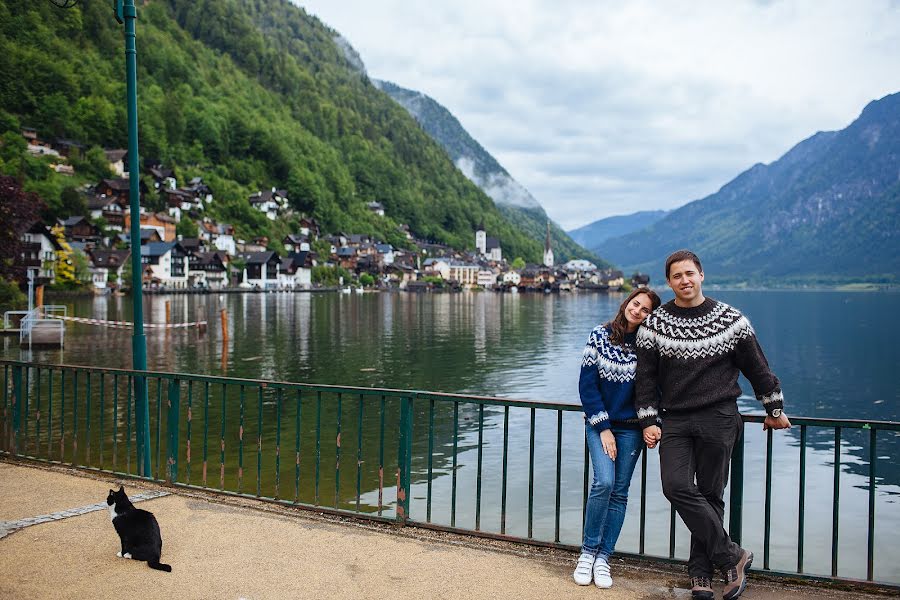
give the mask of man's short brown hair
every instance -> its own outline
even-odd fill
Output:
[[[682,249],[670,254],[666,260],[665,267],[665,272],[666,278],[668,281],[671,265],[677,262],[688,260],[691,260],[696,266],[699,272],[703,274],[703,270],[701,262],[698,256],[690,250]]]

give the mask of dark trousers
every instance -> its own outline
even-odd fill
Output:
[[[690,577],[713,577],[715,568],[726,569],[737,563],[741,556],[742,549],[730,539],[723,526],[724,514],[723,492],[728,479],[729,464],[733,447],[741,432],[743,425],[735,402],[728,401],[693,411],[674,413],[666,410],[662,416],[663,433],[660,444],[660,467],[663,491],[692,534],[688,570]]]

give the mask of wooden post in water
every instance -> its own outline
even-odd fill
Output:
[[[36,289],[36,295],[35,293],[36,303],[36,307],[39,308],[43,307],[44,285],[38,285]]]
[[[171,312],[170,301],[166,301],[165,304],[165,323],[168,324],[172,321],[170,319],[171,315]]]
[[[220,311],[220,316],[222,335],[222,348],[221,365],[223,376],[227,373],[228,338],[227,312],[225,308],[221,308]]]

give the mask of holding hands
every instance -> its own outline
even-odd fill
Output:
[[[656,425],[652,425],[643,429],[643,438],[645,443],[649,449],[653,449],[657,445],[661,438],[662,433],[660,427]]]

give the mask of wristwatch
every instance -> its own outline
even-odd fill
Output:
[[[779,418],[782,414],[782,409],[777,408],[772,410],[771,415],[771,416],[775,418]]]

